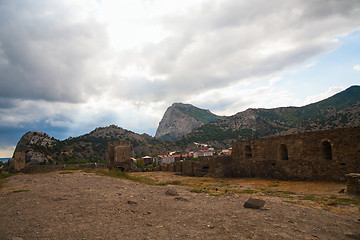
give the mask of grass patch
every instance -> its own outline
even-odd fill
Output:
[[[1,173],[0,176],[0,188],[2,187],[2,183],[3,184],[7,181],[6,178],[16,175],[15,173]]]
[[[66,165],[65,170],[79,170],[82,169],[78,166],[67,166]]]
[[[16,175],[16,173],[1,173],[0,175],[0,179],[3,179]]]
[[[71,174],[75,172],[72,171],[62,171],[58,174]]]
[[[318,200],[314,197],[316,196],[311,195],[307,195],[302,198],[305,200],[315,201]]]
[[[19,189],[21,190],[15,190],[12,192],[16,193],[23,192],[27,192],[31,190]]]
[[[278,187],[280,185],[278,184],[273,184],[268,187]]]
[[[258,191],[257,190],[247,189],[245,190],[239,192],[242,193],[251,194],[258,193]]]
[[[347,205],[355,205],[359,206],[360,204],[360,200],[357,200],[345,198],[336,198],[335,201],[336,202],[340,204]]]
[[[275,191],[278,193],[285,195],[292,195],[296,194],[296,193],[289,191]]]
[[[181,181],[177,180],[172,181],[166,182],[167,184],[172,185],[182,185]]]
[[[95,171],[95,169],[88,168],[84,168],[80,170],[83,172],[88,173],[94,173]]]

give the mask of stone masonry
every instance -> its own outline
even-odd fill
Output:
[[[186,163],[188,162],[175,162],[174,172],[180,172],[185,175],[219,177],[254,177],[274,179],[317,180],[345,181],[345,175],[349,173],[360,173],[360,127],[350,128],[311,132],[241,141],[233,144],[231,156],[222,156],[200,157],[198,162]]]
[[[15,151],[14,154],[13,159],[14,169],[15,171],[19,171],[25,168],[26,163],[25,165],[26,157],[25,150],[21,150],[19,151]]]
[[[130,141],[115,141],[117,142],[109,143],[108,146],[108,152],[107,156],[108,160],[108,168],[111,169],[115,168],[120,170],[123,171],[130,171],[134,169],[136,167],[131,159],[131,146]]]

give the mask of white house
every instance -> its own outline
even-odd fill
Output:
[[[159,155],[155,158],[157,159],[157,164],[159,165],[170,164],[175,162],[175,156],[169,155]]]
[[[209,149],[205,149],[207,150],[198,150],[194,152],[194,157],[197,158],[203,156],[211,156],[213,155],[213,151]]]

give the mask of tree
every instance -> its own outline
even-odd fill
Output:
[[[141,160],[139,160],[136,162],[136,166],[139,168],[144,168],[145,166],[145,162]]]

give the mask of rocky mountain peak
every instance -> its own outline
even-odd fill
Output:
[[[38,152],[36,149],[42,148],[40,147],[46,148],[50,146],[55,142],[57,142],[57,140],[53,138],[51,138],[46,134],[42,132],[38,131],[33,131],[25,134],[22,137],[17,144],[15,151],[25,151],[26,155],[25,156],[27,165],[28,164],[40,164],[48,161],[48,160],[43,154]]]
[[[25,148],[27,148],[32,145],[43,146],[48,146],[52,144],[52,143],[57,140],[51,138],[45,133],[38,131],[34,131],[24,134],[17,144],[15,151],[28,150]]]
[[[178,103],[174,103],[167,109],[162,119],[159,124],[155,137],[160,138],[166,140],[176,140],[189,133],[195,129],[207,123],[215,121],[219,119],[220,117],[212,113],[208,110],[201,109],[194,106],[190,104]]]

